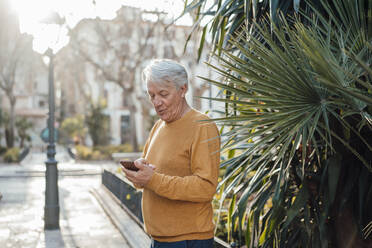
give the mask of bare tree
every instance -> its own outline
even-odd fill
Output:
[[[157,56],[154,44],[149,44],[151,39],[153,39],[158,29],[164,29],[165,26],[162,17],[163,13],[151,13],[156,20],[146,21],[142,18],[142,13],[138,13],[138,9],[130,8],[124,8],[122,13],[118,13],[117,18],[111,21],[105,21],[98,18],[93,21],[90,36],[86,35],[80,35],[74,28],[70,33],[73,46],[81,57],[101,72],[101,76],[106,80],[115,83],[123,89],[123,97],[128,99],[127,101],[130,116],[131,143],[136,152],[138,149],[138,143],[137,139],[135,113],[139,110],[135,103],[139,100],[143,102],[140,106],[142,113],[146,113],[149,106],[146,98],[138,96],[139,89],[138,76],[143,62]]]
[[[77,56],[71,46],[66,46],[59,51],[56,56],[55,61],[55,75],[57,87],[61,89],[61,99],[59,99],[61,102],[57,104],[60,112],[59,115],[59,121],[62,122],[65,117],[71,117],[79,113],[86,112],[88,103],[91,102],[91,90],[86,78],[85,69],[85,60],[79,56]]]
[[[5,128],[5,134],[7,147],[13,147],[14,145],[15,108],[16,102],[16,98],[14,90],[16,82],[22,80],[22,77],[18,77],[27,66],[27,58],[32,52],[32,40],[29,35],[20,34],[19,29],[18,20],[16,16],[9,11],[9,7],[6,1],[1,0],[0,3],[0,88],[5,94],[9,102],[10,109],[9,110],[9,120]]]
[[[113,20],[87,19],[80,22],[75,28],[70,30],[70,46],[81,59],[94,68],[95,81],[104,83],[108,81],[115,83],[123,90],[123,94],[130,117],[130,141],[136,151],[138,146],[135,113],[141,113],[145,123],[150,123],[152,106],[147,97],[141,81],[141,72],[148,61],[154,58],[167,58],[177,60],[186,66],[190,74],[190,87],[192,96],[201,95],[208,89],[208,85],[201,84],[194,79],[199,75],[201,65],[197,63],[198,52],[197,47],[201,33],[199,29],[192,30],[191,26],[170,25],[165,12],[145,11],[135,8],[123,6],[117,13],[117,17]],[[193,98],[193,106],[198,109],[201,107],[200,99]],[[184,50],[184,46],[190,32],[194,33]]]

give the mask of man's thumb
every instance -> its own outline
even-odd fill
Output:
[[[137,168],[141,170],[144,168],[144,164],[139,162],[135,162],[137,163],[134,163]]]

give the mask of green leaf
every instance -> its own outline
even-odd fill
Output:
[[[301,0],[293,0],[293,7],[296,13],[299,13],[300,3]]]
[[[309,196],[309,194],[306,184],[302,185],[297,195],[293,204],[287,212],[287,218],[284,225],[284,228],[288,227],[296,216],[298,215],[301,209],[305,207]]]
[[[246,245],[249,247],[251,243],[251,236],[252,234],[250,230],[251,230],[251,223],[252,215],[248,215],[247,218],[247,223],[246,227],[245,240]]]
[[[372,221],[370,222],[369,223],[366,227],[365,225],[365,228],[363,229],[365,238],[366,240],[372,232]]]
[[[207,29],[208,26],[206,25],[203,29],[202,37],[200,41],[200,44],[198,49],[198,53],[197,62],[199,62],[201,57],[202,51],[204,46],[206,33]]]
[[[330,157],[327,162],[328,164],[328,180],[329,200],[329,204],[332,205],[336,196],[338,182],[340,175],[341,161],[341,157],[340,155],[337,155]]]
[[[220,30],[221,30],[220,32],[218,45],[217,47],[219,55],[221,55],[222,48],[224,43],[225,38],[225,34],[226,30],[225,28],[227,24],[228,18],[226,17],[225,16],[222,20],[221,24],[220,25]]]
[[[228,219],[227,224],[228,228],[227,233],[228,231],[228,241],[231,241],[231,235],[233,231],[233,229],[231,228],[233,225],[233,215],[232,217],[234,208],[235,206],[236,196],[235,194],[232,198],[229,208],[228,215]]]
[[[277,16],[278,6],[279,0],[270,0],[270,16],[273,21],[274,24],[277,24]]]

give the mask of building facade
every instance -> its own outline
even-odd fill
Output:
[[[196,76],[217,77],[204,63],[196,63],[199,37],[196,31],[185,50],[185,43],[191,31],[191,27],[185,26],[170,25],[164,14],[156,12],[144,12],[136,8],[123,6],[117,13],[117,17],[112,20],[90,19],[83,20],[70,31],[71,42],[57,54],[56,63],[56,82],[62,92],[63,100],[60,109],[64,108],[64,116],[73,116],[74,114],[86,112],[89,101],[97,102],[101,99],[105,99],[106,103],[105,113],[110,117],[110,144],[117,144],[133,143],[134,138],[139,146],[143,145],[156,116],[146,94],[146,87],[143,83],[141,73],[145,66],[154,58],[163,58],[174,59],[186,67],[190,78],[189,91],[187,95],[188,101],[193,107],[204,112],[213,108],[210,101],[202,101],[195,96],[216,96],[218,89],[208,86]],[[206,54],[202,54],[201,62],[207,60]]]
[[[48,108],[48,72],[41,55],[33,51],[32,46],[33,41],[32,36],[20,33],[18,18],[15,12],[11,9],[8,1],[4,0],[0,0],[0,71],[1,75],[0,86],[0,102],[1,110],[4,115],[8,116],[7,121],[2,120],[0,145],[5,146],[5,129],[13,128],[15,141],[15,146],[18,146],[19,140],[17,137],[17,131],[15,126],[16,120],[22,117],[33,123],[33,128],[28,131],[31,138],[31,144],[26,144],[37,146],[43,144],[39,136],[42,129],[46,127],[46,123]],[[13,115],[13,119],[12,123],[8,123],[12,117]]]

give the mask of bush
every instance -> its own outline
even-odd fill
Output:
[[[105,109],[107,105],[105,100],[103,100],[96,103],[91,102],[87,115],[85,117],[85,122],[88,128],[88,131],[92,140],[94,146],[102,145],[106,145],[109,143],[109,139],[110,119],[105,113],[104,115],[104,109]]]
[[[18,162],[19,160],[20,151],[19,148],[15,147],[13,148],[7,149],[3,157],[4,162],[10,163],[14,162]]]
[[[105,155],[101,153],[101,152],[97,150],[93,150],[91,158],[91,160],[102,160],[106,159]]]
[[[6,151],[7,150],[6,147],[4,147],[0,146],[0,155],[4,154]]]
[[[104,155],[105,159],[111,159],[112,154],[114,153],[129,152],[133,152],[133,149],[131,145],[129,144],[124,144],[120,145],[116,145],[102,146],[97,146],[92,149],[100,152]]]
[[[133,147],[129,144],[125,144],[123,145],[116,145],[102,146],[90,147],[79,145],[76,146],[76,154],[78,159],[87,160],[110,160],[113,153],[126,152],[133,152]]]
[[[87,160],[91,160],[92,156],[93,153],[92,148],[80,145],[78,145],[74,148],[76,148],[76,154],[78,159]]]
[[[82,115],[76,115],[76,116],[68,118],[65,119],[62,123],[60,129],[60,133],[59,142],[62,144],[68,144],[72,142],[81,142],[85,138],[87,131],[87,129],[84,124],[84,116]]]

